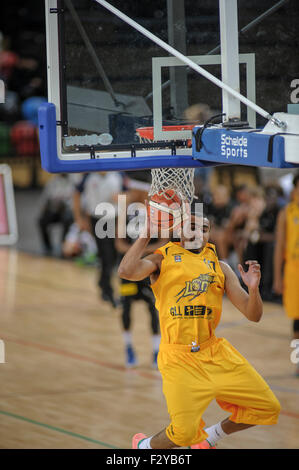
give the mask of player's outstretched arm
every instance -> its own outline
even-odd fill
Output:
[[[258,322],[261,318],[263,313],[263,306],[259,291],[259,285],[261,277],[260,266],[257,261],[248,261],[244,262],[249,266],[246,272],[240,264],[238,266],[243,282],[248,288],[248,294],[241,286],[238,278],[231,268],[225,263],[221,261],[220,264],[225,277],[225,289],[227,296],[234,306],[240,310],[250,321]]]

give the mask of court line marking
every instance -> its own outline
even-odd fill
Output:
[[[69,291],[76,295],[76,293],[79,295],[85,294],[87,295],[91,293],[97,293],[93,288],[80,289],[77,285],[74,291],[74,287],[56,283],[51,281],[44,281],[40,280],[35,277],[30,277],[22,274],[18,274],[13,279],[14,283],[16,277],[19,284],[28,285],[35,288],[42,289],[51,289],[56,291],[58,290],[65,291]]]
[[[21,345],[32,347],[45,351],[79,360],[99,365],[110,369],[114,369],[123,372],[128,372],[132,374],[139,375],[146,378],[155,379],[159,379],[160,381],[160,376],[155,376],[151,374],[134,369],[127,369],[126,367],[115,364],[103,362],[95,358],[92,358],[60,349],[53,347],[47,346],[37,343],[30,341],[23,340],[16,338],[7,337],[1,333],[1,338],[5,341],[15,343]]]
[[[161,377],[159,376],[146,373],[136,370],[131,369],[127,369],[123,366],[118,366],[114,364],[108,363],[103,362],[93,358],[91,358],[66,351],[51,347],[42,345],[38,343],[16,339],[9,338],[1,334],[1,338],[6,341],[13,342],[17,344],[34,347],[46,351],[83,361],[101,365],[101,366],[114,369],[125,372],[133,373],[153,380],[157,380],[161,381]],[[293,417],[299,419],[299,414],[294,413],[290,411],[285,410],[281,410],[281,414],[286,416]]]
[[[9,412],[2,410],[0,410],[0,414],[13,418],[21,420],[26,422],[32,424],[49,429],[53,431],[59,432],[67,435],[73,437],[80,439],[100,445],[100,446],[109,448],[114,449],[118,449],[118,448],[112,445],[93,439],[83,435],[79,434],[60,428],[44,423],[27,418],[26,417]]]
[[[284,415],[285,416],[292,417],[298,419],[299,419],[299,413],[291,412],[292,411],[281,410],[280,414]]]

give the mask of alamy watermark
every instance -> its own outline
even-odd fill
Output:
[[[0,104],[3,103],[5,103],[5,84],[3,80],[0,80]]]
[[[190,249],[197,248],[202,245],[203,237],[203,203],[194,203],[192,214],[196,213],[196,217],[191,218],[191,207],[189,203],[184,203],[179,211],[176,203],[168,204],[166,208],[167,212],[161,212],[163,219],[163,225],[158,227],[157,223],[153,223],[149,215],[151,208],[140,202],[135,202],[127,205],[127,199],[125,195],[118,196],[117,205],[107,202],[102,202],[98,204],[95,210],[95,215],[98,219],[95,228],[95,236],[101,239],[106,238],[129,238],[133,240],[144,237],[157,238],[184,238],[190,247]]]
[[[298,104],[299,102],[299,78],[297,79],[293,79],[290,86],[292,86],[290,87],[295,89],[291,92],[290,99],[292,104]]]
[[[290,359],[293,364],[299,364],[299,339],[296,339],[292,340],[290,345],[292,349],[293,348],[295,349],[291,352]]]
[[[3,363],[5,363],[5,345],[3,340],[0,340],[0,364]]]

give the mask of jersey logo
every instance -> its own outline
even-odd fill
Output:
[[[215,282],[214,279],[215,276],[208,274],[200,274],[198,277],[190,281],[185,281],[185,287],[174,297],[178,297],[177,302],[182,298],[189,297],[189,301],[193,300],[200,295],[207,292],[210,285]]]
[[[174,256],[174,261],[176,262],[180,262],[182,261],[182,257],[181,254],[176,254],[172,255]]]

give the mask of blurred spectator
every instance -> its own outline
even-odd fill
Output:
[[[293,180],[294,176],[293,172],[290,172],[285,174],[279,178],[279,184],[282,189],[285,200],[287,201],[291,199],[291,193],[293,190]]]
[[[0,51],[0,75],[2,80],[7,84],[8,84],[14,72],[14,71],[18,65],[20,60],[18,55],[11,51],[4,50]]]
[[[248,227],[247,237],[248,241],[244,254],[244,259],[249,259],[258,260],[261,266],[262,277],[260,285],[261,295],[264,301],[276,301],[278,300],[277,296],[273,294],[272,290],[273,280],[273,268],[272,270],[275,236],[275,228],[278,215],[280,208],[280,203],[279,199],[281,193],[278,187],[269,185],[265,189],[265,207],[259,218],[256,221],[257,223]]]
[[[47,100],[47,99],[43,97],[37,96],[32,96],[32,97],[25,99],[22,104],[21,108],[22,114],[25,119],[33,124],[33,125],[38,126],[38,109],[40,105],[48,101]]]
[[[0,50],[0,78],[4,81],[6,89],[5,103],[0,106],[0,119],[7,122],[13,122],[23,118],[28,119],[26,111],[31,106],[31,111],[34,103],[26,103],[27,98],[40,99],[47,99],[42,97],[46,95],[46,87],[45,80],[43,76],[45,72],[42,69],[42,61],[40,57],[34,57],[28,44],[28,49],[18,52],[9,49],[9,44],[8,44],[5,50]],[[7,37],[6,43],[10,43]],[[22,105],[25,109],[20,109]],[[29,119],[32,123],[31,117]],[[36,121],[33,123],[36,125]]]
[[[81,231],[89,230],[88,223],[91,227],[91,232],[95,237],[98,253],[100,269],[98,284],[101,290],[103,300],[108,301],[115,307],[117,306],[117,301],[114,296],[112,285],[112,275],[116,262],[115,239],[111,237],[99,238],[96,234],[96,226],[99,220],[102,216],[96,215],[96,207],[101,203],[108,203],[115,205],[118,195],[122,188],[122,178],[119,172],[100,172],[96,173],[85,174],[82,178],[81,182],[76,186],[73,198],[73,208],[75,221]],[[105,219],[107,223],[111,221],[115,227],[116,221],[116,211],[112,215],[106,214]],[[88,219],[82,213],[82,204],[84,204],[84,209]]]
[[[15,149],[16,155],[21,157],[30,156],[35,156],[39,155],[39,149],[38,130],[36,126],[30,122],[26,121],[18,121],[12,126],[10,134],[12,144]]]
[[[65,237],[62,249],[63,256],[66,258],[74,258],[82,264],[95,264],[97,249],[96,243],[94,238],[90,232],[86,230],[81,230],[75,222],[70,227]]]
[[[211,233],[210,238],[212,243],[214,243],[217,247],[217,251],[220,259],[225,259],[227,256],[226,249],[226,245],[224,240],[225,234],[225,230],[228,223],[233,206],[230,196],[229,191],[227,187],[223,185],[219,185],[212,190],[212,198],[211,202],[204,207],[204,211],[209,219],[211,224]]]
[[[72,209],[71,205],[72,201],[73,187],[73,183],[69,177],[69,175],[61,174],[53,177],[46,185],[41,196],[41,205],[42,205],[38,221],[39,230],[45,254],[53,254],[53,246],[51,234],[51,227],[55,224],[59,224],[62,228],[61,242],[62,244],[71,224],[73,223]]]
[[[188,107],[184,112],[184,120],[189,124],[199,125],[203,125],[208,119],[212,117],[213,113],[213,112],[208,104],[204,103],[197,103]]]
[[[8,89],[17,93],[21,100],[24,100],[29,97],[43,95],[45,94],[45,86],[42,76],[42,71],[40,70],[41,62],[39,59],[32,56],[30,51],[24,51],[24,55],[9,50],[0,51],[0,76],[4,81]]]
[[[243,233],[248,216],[252,194],[250,190],[245,184],[236,188],[233,202],[234,206],[231,212],[230,217],[226,225],[224,233],[222,237],[221,244],[222,260],[227,261],[232,250],[234,250],[238,258],[237,262],[242,262],[242,258],[244,247]]]

